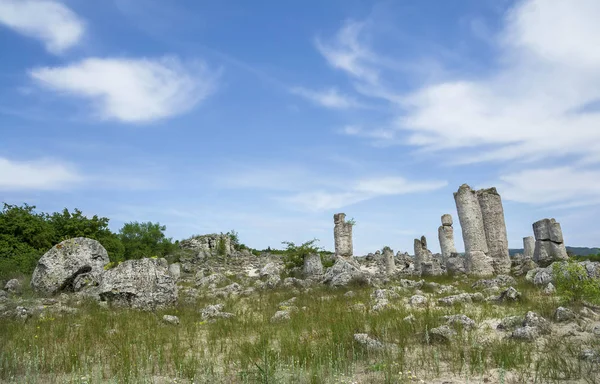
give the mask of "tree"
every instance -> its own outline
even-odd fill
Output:
[[[159,222],[155,223],[150,222],[140,223],[136,221],[127,223],[119,230],[119,238],[124,247],[124,257],[127,259],[139,259],[145,257],[163,257],[174,251],[176,246],[173,243],[171,238],[166,238],[164,232],[167,226],[161,226]]]
[[[302,267],[305,258],[312,254],[320,254],[322,252],[322,248],[314,244],[320,240],[316,239],[305,242],[298,246],[291,242],[281,242],[287,246],[284,252],[284,261],[285,265],[288,270],[298,267]]]

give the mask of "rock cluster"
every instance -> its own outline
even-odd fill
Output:
[[[555,261],[567,260],[568,258],[560,224],[553,218],[551,219],[545,219],[538,221],[533,224],[533,229],[535,237],[535,246],[533,256],[534,261],[541,267],[545,267]]]
[[[415,271],[419,272],[423,276],[437,276],[443,273],[441,268],[440,260],[435,258],[432,253],[427,247],[427,240],[425,236],[423,236],[419,239],[414,239],[415,265]]]
[[[334,232],[335,254],[337,256],[349,258],[353,256],[353,252],[352,231],[353,223],[345,221],[345,213],[338,213],[334,215]]]

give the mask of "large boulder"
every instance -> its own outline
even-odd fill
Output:
[[[31,284],[35,291],[45,294],[53,294],[63,291],[72,291],[76,290],[74,283],[78,275],[87,274],[90,280],[98,282],[104,271],[104,266],[109,263],[109,259],[108,254],[104,247],[97,241],[92,239],[82,237],[78,237],[64,241],[56,245],[41,257],[33,273]]]
[[[169,273],[167,260],[163,259],[146,259],[128,260],[109,270],[104,273],[99,289],[100,300],[107,301],[113,305],[145,310],[152,310],[166,307],[176,302],[178,295],[178,290],[174,279]]]
[[[304,260],[303,269],[303,273],[305,277],[321,276],[324,272],[322,263],[321,258],[319,254],[312,254],[307,256]]]
[[[334,265],[330,268],[329,268],[324,276],[323,282],[332,286],[345,286],[353,282],[357,282],[361,283],[370,284],[370,280],[367,275],[361,271],[360,267],[355,260],[341,257],[338,257]]]

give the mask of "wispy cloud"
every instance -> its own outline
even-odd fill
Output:
[[[571,208],[575,207],[600,204],[600,171],[596,170],[582,169],[569,166],[562,167],[529,169],[500,176],[501,183],[499,186],[505,199],[538,205],[552,205],[556,208]]]
[[[0,157],[0,190],[58,190],[67,189],[76,184],[80,183],[84,178],[74,166],[64,163],[49,159],[41,159],[30,161],[18,161]]]
[[[85,31],[85,22],[61,2],[50,0],[0,0],[0,23],[22,34],[42,41],[48,51],[54,54],[59,54],[77,44],[83,36]]]
[[[533,161],[574,157],[583,162],[591,163],[599,161],[600,143],[600,110],[586,107],[600,99],[600,75],[596,69],[600,66],[600,53],[595,48],[600,37],[600,3],[593,0],[576,0],[566,3],[557,1],[527,0],[518,2],[506,13],[500,34],[489,38],[490,44],[495,44],[497,66],[483,75],[455,76],[427,83],[409,91],[401,87],[392,88],[399,71],[394,72],[390,57],[385,58],[373,49],[366,38],[372,31],[368,28],[375,22],[346,23],[329,44],[317,41],[317,49],[331,66],[346,73],[360,95],[390,102],[398,107],[397,117],[389,125],[396,129],[389,130],[402,144],[431,151],[455,152],[454,162],[460,164],[486,162]],[[364,128],[343,133],[371,139]],[[379,129],[375,127],[373,135],[377,135]]]
[[[303,97],[316,104],[327,108],[338,109],[360,108],[365,107],[355,99],[347,95],[341,93],[335,88],[331,88],[319,91],[315,91],[300,87],[295,87],[291,89],[292,93]]]
[[[91,100],[99,118],[116,120],[128,123],[143,123],[171,117],[188,111],[210,95],[215,90],[217,74],[212,72],[201,62],[197,62],[185,64],[175,57],[165,57],[156,59],[91,58],[63,67],[49,67],[37,68],[30,71],[31,78],[48,89]]]

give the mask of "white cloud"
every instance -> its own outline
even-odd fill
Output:
[[[448,182],[442,181],[410,181],[404,178],[395,176],[386,176],[388,177],[367,178],[361,179],[348,183],[343,192],[337,191],[329,191],[321,190],[315,191],[301,192],[291,196],[285,196],[282,200],[298,206],[299,208],[311,211],[320,211],[336,209],[383,196],[399,195],[437,190],[446,186]]]
[[[291,92],[307,99],[316,104],[327,108],[338,109],[345,109],[363,107],[360,103],[353,98],[340,93],[337,89],[331,88],[320,91],[314,91],[299,87],[291,88]]]
[[[348,74],[356,89],[362,96],[385,101],[398,106],[399,110],[391,133],[397,137],[397,142],[431,151],[462,151],[453,157],[455,163],[472,163],[488,161],[535,161],[575,157],[582,162],[592,163],[600,161],[596,153],[600,152],[600,111],[589,107],[600,100],[600,51],[596,48],[600,35],[600,2],[593,0],[576,0],[565,2],[554,0],[528,0],[519,2],[506,13],[502,30],[494,39],[497,65],[484,75],[446,78],[409,91],[392,87],[398,74],[388,62],[370,48],[363,36],[369,33],[366,28],[376,22],[345,24],[330,45],[319,43],[317,47],[329,64]],[[371,139],[364,131],[345,132]]]
[[[75,170],[73,166],[51,160],[21,161],[15,161],[0,157],[0,190],[58,190],[63,189],[83,180],[83,177]]]
[[[562,167],[531,169],[507,174],[500,177],[501,183],[498,187],[505,199],[520,202],[541,205],[555,204],[555,207],[562,207],[566,208],[580,206],[600,204],[600,171],[583,169],[567,166]]]
[[[217,75],[209,72],[205,65],[199,62],[187,65],[172,56],[159,59],[90,58],[64,67],[47,67],[33,69],[30,73],[32,78],[45,87],[60,92],[89,99],[93,102],[100,118],[117,120],[129,123],[143,123],[166,118],[186,112],[210,95],[215,89]]]
[[[339,133],[350,136],[355,136],[364,137],[382,140],[390,140],[395,138],[396,134],[395,130],[378,128],[372,129],[366,129],[359,126],[353,125],[348,125],[339,131],[341,132]]]
[[[53,54],[58,54],[77,44],[84,35],[85,23],[72,11],[62,3],[50,0],[0,0],[0,23],[24,35],[38,39],[44,42],[46,49]]]

